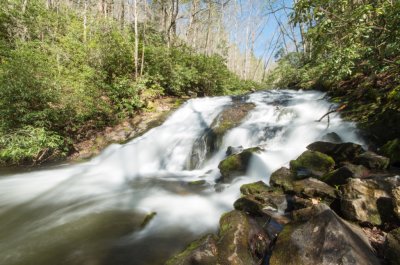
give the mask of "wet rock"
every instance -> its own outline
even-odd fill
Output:
[[[224,182],[229,182],[235,177],[240,176],[245,174],[249,165],[251,157],[255,153],[261,152],[262,149],[258,147],[253,147],[255,148],[251,148],[245,149],[242,153],[232,155],[221,161],[218,166],[220,170],[221,174],[221,180]]]
[[[208,265],[217,263],[217,257],[218,253],[217,246],[217,238],[215,235],[209,234],[200,239],[193,242],[181,253],[173,257],[166,262],[166,265]]]
[[[303,197],[309,198],[320,199],[326,203],[331,204],[334,200],[338,198],[337,192],[334,188],[323,182],[313,178],[305,179],[293,182],[293,190],[298,196]]]
[[[329,173],[321,178],[321,180],[333,186],[338,185],[342,185],[346,183],[348,178],[364,178],[368,176],[369,176],[369,170],[363,166],[361,165],[354,165],[349,163],[345,163],[344,166],[341,167]]]
[[[337,163],[347,161],[353,161],[357,156],[363,152],[364,152],[363,148],[359,145],[354,143],[342,143],[338,144],[334,143],[319,141],[317,141],[307,146],[307,149],[313,151],[317,151],[323,153],[332,157]]]
[[[242,146],[234,147],[230,146],[227,148],[226,155],[228,156],[242,152],[244,150]]]
[[[248,216],[243,212],[234,210],[223,215],[220,220],[220,227],[218,245],[218,260],[216,264],[227,265],[233,264],[242,265],[259,265],[263,259],[266,252],[270,247],[271,241],[261,226],[252,218]]]
[[[292,182],[294,181],[294,175],[290,169],[283,167],[281,167],[281,168],[272,173],[270,177],[270,186],[281,187],[284,191],[293,190],[293,186]]]
[[[386,169],[388,166],[390,161],[389,158],[384,157],[376,154],[376,153],[369,151],[368,151],[359,155],[355,160],[356,163],[359,164],[363,165],[369,168],[370,169]]]
[[[392,195],[394,208],[394,212],[398,219],[400,220],[400,187],[396,187],[398,188],[392,190]]]
[[[343,142],[341,138],[338,134],[334,132],[329,132],[331,133],[328,133],[321,137],[321,140],[326,142],[337,143],[341,143]]]
[[[385,155],[390,158],[391,165],[392,164],[398,166],[400,166],[400,138],[396,138],[385,143],[386,144],[382,147],[382,151],[384,154]]]
[[[346,219],[363,223],[368,223],[374,225],[379,225],[388,220],[392,219],[391,215],[393,214],[393,207],[392,200],[387,192],[381,189],[377,183],[371,180],[349,179],[348,183],[341,187],[342,194],[341,205],[341,210]]]
[[[348,223],[335,214],[330,208],[323,204],[315,205],[315,209],[310,211],[311,217],[306,223],[300,222],[290,224],[285,226],[283,231],[279,235],[270,260],[270,265],[294,265],[305,264],[310,265],[351,264],[358,265],[380,264],[367,240],[360,229]]]
[[[331,171],[335,165],[335,161],[331,157],[320,152],[308,150],[304,152],[295,160],[290,161],[290,167],[291,171],[295,174],[295,179],[301,179],[309,177],[314,177],[319,178]]]
[[[387,238],[386,238],[384,254],[385,258],[389,265],[400,265],[400,228],[396,228],[398,229],[393,230],[387,234]]]

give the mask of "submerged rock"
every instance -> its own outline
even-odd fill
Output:
[[[217,257],[218,253],[217,246],[217,238],[214,234],[210,234],[205,236],[200,239],[193,242],[181,253],[173,257],[166,262],[166,265],[206,265],[217,264]]]
[[[280,187],[284,190],[284,191],[293,190],[293,187],[294,175],[290,169],[283,167],[281,167],[281,168],[272,173],[270,177],[270,182],[271,186]]]
[[[339,264],[370,265],[380,264],[365,236],[360,229],[343,220],[333,212],[330,208],[322,204],[318,204],[312,212],[312,217],[305,223],[301,222],[293,223],[285,226],[283,231],[279,235],[270,260],[270,265],[324,265]]]
[[[343,142],[341,138],[338,134],[334,132],[329,132],[331,133],[328,133],[323,136],[322,136],[321,140],[324,141],[334,143],[341,143]]]
[[[245,174],[248,168],[251,158],[254,153],[259,153],[262,149],[258,147],[249,148],[242,151],[241,153],[232,155],[223,160],[219,163],[218,167],[221,173],[221,180],[224,182],[229,182],[235,177],[240,176]]]
[[[335,165],[335,161],[331,157],[320,152],[314,151],[308,151],[310,150],[304,152],[295,160],[290,161],[290,167],[291,171],[295,174],[295,178],[300,179],[310,177],[314,177],[319,178],[326,174],[333,169]]]
[[[341,187],[342,194],[341,205],[341,210],[346,219],[363,223],[368,223],[374,225],[381,225],[384,221],[392,219],[393,209],[392,200],[387,192],[381,189],[377,183],[371,180],[363,181],[359,179],[349,179],[348,183]]]
[[[317,151],[325,154],[328,155],[334,159],[337,163],[345,161],[353,161],[357,156],[363,152],[364,152],[364,149],[360,145],[353,143],[340,143],[338,144],[329,142],[317,141],[307,146],[307,149],[313,151]]]

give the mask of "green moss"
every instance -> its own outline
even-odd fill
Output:
[[[310,151],[308,150],[303,153],[295,160],[290,161],[290,167],[291,171],[295,174],[295,178],[300,179],[308,177],[315,177],[319,178],[326,174],[334,168],[335,162],[332,157],[324,154],[317,151]],[[302,174],[299,174],[299,171],[302,171]]]
[[[382,148],[382,152],[387,156],[390,158],[391,163],[400,163],[400,139],[398,138],[395,139],[387,142],[386,143]]]
[[[241,185],[240,190],[243,195],[253,194],[258,194],[271,191],[271,188],[267,186],[264,182],[260,181],[257,182]]]

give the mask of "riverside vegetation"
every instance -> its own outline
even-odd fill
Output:
[[[156,30],[154,22],[134,24],[147,34],[135,35],[138,31],[130,24],[107,13],[99,15],[71,2],[23,1],[10,0],[2,2],[0,12],[0,165],[29,165],[62,158],[74,151],[73,144],[90,138],[94,133],[135,115],[141,110],[152,109],[151,101],[156,98],[167,96],[179,97],[196,95],[203,96],[242,93],[257,84],[251,81],[244,81],[228,70],[223,58],[218,55],[206,55],[196,51],[177,39],[173,46],[164,33]],[[140,50],[141,56],[132,56]]]

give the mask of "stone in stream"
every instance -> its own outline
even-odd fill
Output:
[[[298,196],[307,198],[312,199],[319,199],[329,205],[338,198],[337,191],[336,189],[323,182],[313,178],[305,179],[293,182],[293,192]]]
[[[273,250],[269,265],[321,265],[342,264],[365,265],[371,265],[380,264],[363,232],[357,227],[345,221],[338,216],[327,205],[319,204],[309,211],[310,215],[308,221],[302,222],[296,222],[286,225],[283,230],[279,235]]]
[[[363,166],[361,165],[354,165],[350,163],[344,163],[343,166],[325,175],[321,178],[321,180],[332,186],[341,185],[345,184],[349,178],[364,178],[369,176],[369,170]]]
[[[258,147],[250,148],[244,150],[240,153],[231,155],[226,158],[219,163],[218,168],[220,169],[221,177],[221,182],[228,182],[232,181],[234,177],[240,176],[245,174],[249,166],[250,160],[254,153],[258,153],[262,151],[262,149]]]
[[[293,188],[294,175],[290,169],[283,167],[282,167],[271,174],[270,178],[270,182],[271,186],[280,187],[285,191],[289,191],[294,189]]]
[[[334,132],[329,132],[331,133],[328,133],[321,137],[321,140],[326,142],[337,143],[341,143],[343,142],[341,138],[338,134]]]
[[[394,213],[392,200],[390,193],[381,188],[377,181],[371,180],[349,179],[347,183],[341,187],[342,196],[341,201],[341,210],[345,218],[352,221],[356,221],[362,223],[368,223],[374,225],[381,225],[385,222],[390,221],[394,219],[393,215]]]
[[[237,101],[234,101],[233,104],[227,107],[215,118],[210,127],[206,129],[202,135],[197,139],[193,145],[191,157],[189,163],[189,169],[194,169],[199,167],[203,161],[216,151],[217,151],[221,144],[223,136],[227,131],[236,127],[240,124],[250,111],[255,108],[255,104]]]
[[[320,152],[308,150],[304,152],[295,160],[290,161],[290,169],[294,174],[296,179],[303,179],[309,177],[321,178],[321,177],[329,172],[333,169],[335,165],[335,161],[331,157]]]
[[[384,249],[384,253],[385,261],[387,261],[389,265],[400,265],[400,228],[397,228],[397,229],[390,231],[387,235],[385,244]]]
[[[307,149],[313,151],[317,151],[324,154],[328,155],[333,158],[336,163],[347,161],[351,162],[360,154],[364,152],[364,150],[360,145],[353,143],[347,142],[349,143],[333,143],[329,142],[317,141],[307,146]]]
[[[389,158],[384,157],[376,154],[376,153],[369,151],[368,151],[361,154],[355,159],[355,163],[366,166],[370,169],[386,169],[388,166],[390,161]]]

